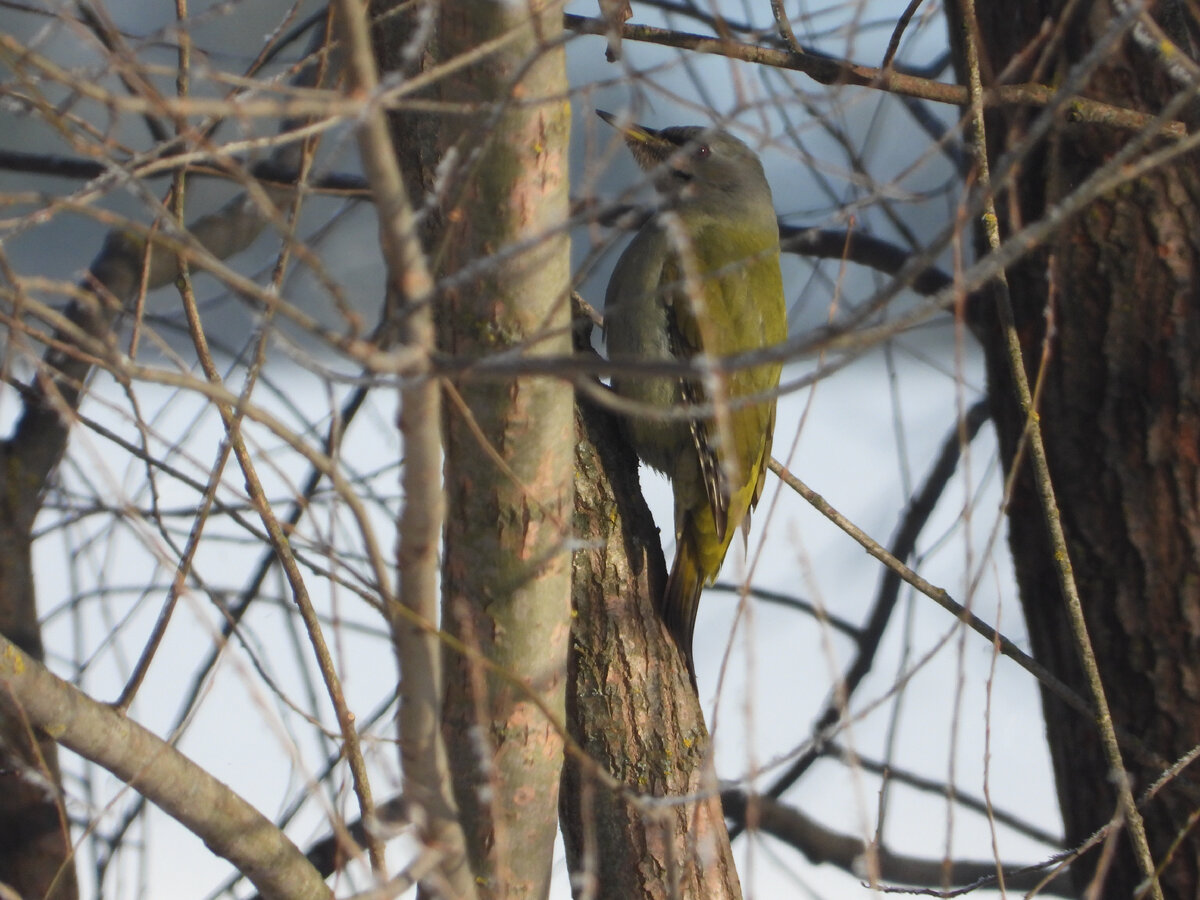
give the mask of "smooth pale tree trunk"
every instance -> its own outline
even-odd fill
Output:
[[[448,386],[444,401],[447,516],[443,573],[443,627],[469,647],[472,655],[445,652],[444,731],[472,867],[482,897],[530,899],[547,896],[556,835],[568,640],[570,632],[571,528],[574,431],[573,388],[554,377],[487,378],[467,372]],[[571,353],[567,154],[570,123],[560,4],[474,2],[444,3],[438,11],[436,59],[453,60],[504,34],[507,39],[442,81],[441,100],[462,105],[462,112],[441,117],[439,135],[443,159],[451,155],[437,253],[440,285],[436,301],[441,350],[460,360],[483,360],[521,348],[528,357]]]
[[[1200,339],[1200,172],[1195,155],[1143,175],[1098,198],[1062,226],[1045,246],[1008,269],[1014,313],[1031,384],[1042,378],[1039,420],[1084,612],[1116,728],[1141,740],[1144,751],[1125,741],[1124,756],[1136,797],[1158,779],[1164,762],[1175,760],[1200,743]],[[978,3],[984,75],[1003,71],[1050,22],[1056,43],[1041,45],[1010,73],[1010,81],[1056,81],[1083,57],[1123,4],[1079,4],[1074,20],[1062,22],[1062,2]],[[1089,696],[1054,569],[1041,509],[1025,463],[1008,506],[1010,539],[1029,636],[1037,659],[1084,696]],[[998,209],[1006,235],[1041,218],[1134,136],[1128,131],[1060,122],[1018,169],[1015,183],[999,197]],[[1045,720],[1068,845],[1075,845],[1113,818],[1118,804],[1095,724],[1043,693]],[[1164,864],[1163,891],[1168,898],[1195,898],[1200,890],[1200,834],[1188,824],[1200,794],[1188,769],[1142,809],[1155,864]],[[1127,35],[1087,81],[1086,94],[1123,107],[1157,113],[1178,89],[1151,48]],[[1015,403],[994,307],[987,298],[972,312],[988,361],[989,389],[1004,462],[1011,468],[1026,423]],[[1037,110],[1009,109],[988,113],[991,166],[1021,141]],[[1131,897],[1142,878],[1124,839],[1103,884],[1104,897]],[[1091,882],[1100,854],[1097,848],[1072,867],[1077,887]],[[951,3],[951,34],[961,36],[960,6]],[[1054,52],[1039,73],[1029,69],[1048,45]],[[1048,314],[1054,327],[1041,372]]]

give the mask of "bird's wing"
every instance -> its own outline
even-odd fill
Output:
[[[664,267],[663,282],[673,284],[673,290],[665,291],[673,355],[684,360],[705,353],[721,358],[782,341],[785,324],[770,330],[759,306],[771,300],[750,295],[754,283],[783,298],[777,262],[754,248],[732,246],[726,234],[701,231],[693,236],[695,257],[719,262],[709,273],[698,273],[697,298],[689,295],[679,260],[673,257]],[[720,436],[713,418],[691,420],[691,430],[709,503],[719,540],[724,543],[731,514],[737,524],[744,524],[762,492],[775,416],[774,401],[736,406],[729,414],[731,452],[720,453]],[[724,376],[725,397],[730,400],[767,392],[778,383],[779,364],[743,368]],[[701,379],[684,377],[679,389],[685,403],[703,405],[712,401]],[[731,498],[750,489],[734,506],[746,506],[731,513]],[[699,315],[707,315],[707,323],[700,322]]]
[[[663,282],[672,286],[664,294],[668,307],[668,329],[672,355],[681,360],[688,360],[702,354],[722,355],[723,347],[709,345],[721,343],[711,327],[705,328],[698,316],[703,312],[708,312],[711,324],[713,318],[712,301],[723,307],[724,278],[698,275],[698,297],[690,295],[683,267],[673,253],[663,270]],[[712,513],[718,539],[723,544],[727,532],[731,490],[727,469],[718,453],[715,423],[712,418],[691,418],[689,424],[709,507]],[[701,378],[683,377],[679,385],[681,399],[689,406],[707,406],[712,401]]]

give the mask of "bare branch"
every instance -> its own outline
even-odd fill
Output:
[[[5,715],[55,737],[59,743],[117,775],[202,839],[211,849],[244,872],[267,900],[326,900],[333,895],[323,879],[289,839],[253,807],[187,757],[114,709],[96,702],[56,676],[0,634],[0,703]]]
[[[825,85],[854,85],[910,97],[965,107],[970,103],[967,87],[904,74],[895,70],[869,67],[825,56],[773,48],[642,25],[626,24],[619,28],[622,40],[646,42],[798,71]],[[1066,103],[1070,120],[1134,131],[1151,128],[1161,136],[1179,138],[1188,134],[1182,122],[1159,122],[1158,117],[1080,97],[1070,97]],[[992,86],[983,93],[983,101],[986,107],[1011,106],[1041,107],[1064,101],[1052,87],[1036,84]],[[605,35],[609,26],[604,20],[568,14],[565,19],[566,28],[581,34]]]
[[[739,791],[727,791],[722,794],[726,814],[742,827],[763,831],[787,843],[815,864],[826,863],[835,865],[857,875],[868,852],[877,859],[880,879],[891,884],[925,886],[945,883],[968,886],[955,892],[929,891],[936,896],[950,896],[997,884],[997,871],[1003,870],[1003,883],[1010,890],[1028,890],[1042,884],[1046,870],[1058,864],[1058,857],[1034,866],[1015,866],[1008,863],[953,861],[948,869],[942,860],[927,860],[895,853],[884,847],[870,845],[860,838],[837,833],[796,809],[773,798],[754,796],[748,798]],[[1040,894],[1069,897],[1075,896],[1069,885],[1055,882],[1043,889]],[[1066,868],[1056,874],[1066,874]],[[900,889],[897,893],[911,893]]]

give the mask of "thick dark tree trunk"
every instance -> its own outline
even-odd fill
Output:
[[[1141,740],[1149,755],[1126,742],[1125,759],[1136,797],[1159,777],[1162,768],[1151,757],[1173,761],[1200,743],[1200,297],[1200,174],[1195,156],[1138,178],[1092,202],[1055,234],[1050,243],[1008,270],[1015,315],[1031,384],[1041,376],[1040,423],[1085,615],[1117,729]],[[978,4],[984,74],[1003,72],[1049,22],[1061,43],[1041,43],[1007,79],[1055,82],[1079,61],[1110,22],[1115,4],[1081,4],[1074,20],[1062,22],[1061,2]],[[1017,480],[1009,510],[1010,540],[1032,645],[1037,658],[1084,696],[1089,696],[1057,583],[1041,510],[1026,464]],[[1001,190],[998,207],[1006,235],[1040,218],[1133,136],[1126,131],[1063,123],[1030,155]],[[1095,726],[1044,693],[1045,719],[1068,843],[1077,844],[1116,814],[1117,802]],[[1200,834],[1187,831],[1187,816],[1197,807],[1195,786],[1181,779],[1143,806],[1154,862],[1165,867],[1163,890],[1171,898],[1200,897]],[[1178,89],[1139,40],[1127,35],[1087,81],[1086,94],[1119,106],[1157,112]],[[987,299],[972,312],[987,355],[993,411],[1005,463],[1011,467],[1026,424],[1015,402],[995,312]],[[1021,141],[1036,112],[1007,110],[988,114],[989,148],[993,164]],[[1142,879],[1126,844],[1121,846],[1104,883],[1104,897],[1130,897]],[[1090,882],[1100,855],[1097,850],[1075,866],[1077,886]],[[951,3],[951,31],[961,39],[959,4]],[[1048,46],[1054,54],[1041,71],[1031,69]],[[1054,327],[1041,373],[1048,316]]]

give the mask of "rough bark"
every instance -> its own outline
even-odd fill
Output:
[[[1054,323],[1039,404],[1041,428],[1092,642],[1116,726],[1140,738],[1159,758],[1173,760],[1200,743],[1200,480],[1200,376],[1195,349],[1200,345],[1200,177],[1193,157],[1152,172],[1096,200],[1057,233],[1050,244],[1008,270],[1014,311],[1031,383],[1038,379],[1049,312]],[[1037,496],[1023,466],[1009,506],[1010,542],[1034,655],[1060,678],[1088,696],[1057,582]],[[1025,160],[998,205],[1007,233],[1038,219],[1132,136],[1127,131],[1063,124]],[[1114,816],[1117,801],[1094,725],[1044,692],[1045,719],[1068,844],[1078,843]],[[1112,6],[1083,4],[1073,22],[1061,22],[1062,3],[1029,1],[1009,4],[978,4],[979,30],[987,70],[1001,73],[1050,20],[1064,39],[1040,78],[1050,81],[1078,61],[1112,16]],[[1177,89],[1142,43],[1128,37],[1088,80],[1087,95],[1123,107],[1156,112]],[[994,310],[983,304],[972,312],[987,356],[990,397],[1005,464],[1012,467],[1025,423],[1016,405]],[[1143,809],[1155,862],[1162,865],[1196,805],[1194,787],[1176,782]],[[1167,862],[1162,886],[1167,897],[1200,896],[1200,835],[1190,831]],[[990,157],[995,160],[1019,142],[1032,115],[995,110],[988,117]],[[1128,848],[1120,849],[1105,880],[1104,897],[1131,897],[1141,879]],[[1137,794],[1160,775],[1160,766],[1134,753],[1125,754]],[[1073,869],[1079,888],[1090,882],[1099,854],[1092,853]],[[1030,77],[1029,67],[1016,67],[1015,81]]]
[[[573,394],[570,384],[548,378],[472,379],[469,372],[452,384],[446,404],[445,465],[448,507],[443,574],[443,626],[488,663],[463,654],[447,653],[444,729],[472,866],[482,897],[538,898],[548,894],[556,830],[570,613],[570,519],[573,466]],[[441,133],[447,189],[437,311],[442,350],[464,360],[500,353],[559,354],[570,353],[567,145],[570,119],[561,32],[560,4],[446,3],[439,10],[437,59],[451,60],[504,33],[508,39],[442,83],[441,99],[463,105],[466,115],[444,117]]]
[[[619,438],[616,420],[592,406],[581,408],[576,465],[576,532],[589,540],[574,553],[575,612],[567,703],[571,734],[590,762],[568,757],[563,775],[562,824],[575,893],[603,900],[695,898],[736,900],[741,894],[709,754],[710,742],[698,700],[683,660],[651,602],[664,586],[666,574],[658,533],[638,487],[637,463],[630,448]],[[596,763],[626,788],[618,791],[600,781],[589,767]]]

